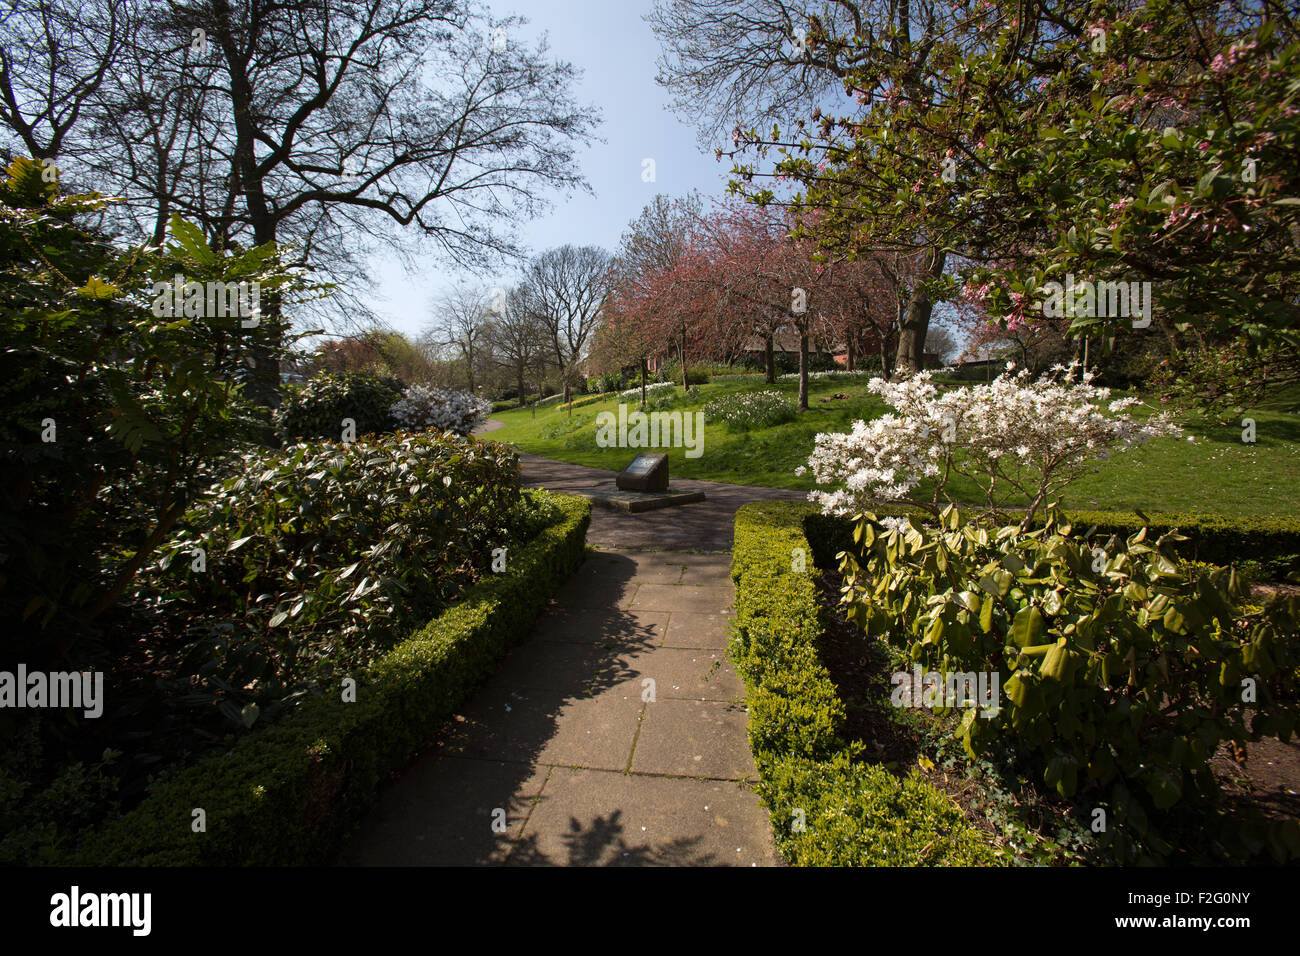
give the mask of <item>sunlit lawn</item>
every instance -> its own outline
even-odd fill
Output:
[[[1156,439],[1146,446],[1098,463],[1066,492],[1065,504],[1082,508],[1111,510],[1188,511],[1246,516],[1296,516],[1300,497],[1300,396],[1295,391],[1280,394],[1264,407],[1246,413],[1256,421],[1257,440],[1253,445],[1242,442],[1242,426],[1184,425],[1192,439]],[[888,410],[882,399],[867,392],[865,379],[810,382],[810,409],[790,423],[748,432],[732,432],[706,421],[702,456],[688,459],[683,448],[650,449],[668,453],[672,476],[803,490],[814,488],[810,476],[798,477],[793,471],[809,457],[817,432],[848,430],[856,419],[874,417]],[[513,443],[523,451],[570,463],[615,470],[623,468],[639,449],[597,447],[595,418],[600,411],[616,411],[619,397],[610,395],[595,403],[569,411],[552,404],[539,410],[513,410],[492,415],[506,426],[486,437]],[[678,399],[671,409],[693,412],[722,394],[776,388],[794,399],[798,383],[785,380],[766,386],[759,377],[715,382],[700,387],[698,398]],[[975,487],[959,480],[951,487],[959,500],[977,499]],[[629,413],[639,406],[639,399],[625,400]]]

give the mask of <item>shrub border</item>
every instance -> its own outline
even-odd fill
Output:
[[[331,862],[342,840],[372,804],[380,784],[390,772],[408,764],[431,740],[444,721],[493,671],[509,647],[527,638],[530,626],[552,596],[583,559],[591,505],[585,498],[550,494],[563,516],[510,558],[506,571],[480,581],[453,605],[361,673],[357,678],[356,703],[345,703],[337,697],[312,697],[282,722],[238,743],[230,752],[190,767],[156,789],[142,804],[89,837],[71,862],[87,866],[200,865],[319,865]],[[206,812],[206,832],[192,833],[192,811],[200,807]]]
[[[736,514],[732,574],[736,587],[735,616],[729,654],[748,688],[749,740],[760,776],[759,795],[770,811],[774,840],[787,861],[799,866],[902,865],[995,865],[1006,860],[967,821],[959,807],[915,772],[902,779],[862,758],[859,747],[840,736],[846,711],[817,647],[823,633],[822,611],[814,576],[813,549],[804,530],[804,520],[817,509],[801,502],[759,502],[742,506]],[[793,569],[800,548],[804,552],[806,570]]]
[[[1300,572],[1300,519],[1267,517],[1246,518],[1196,513],[1151,512],[1147,523],[1135,512],[1099,511],[1065,507],[1061,513],[1077,528],[1086,530],[1096,527],[1094,538],[1102,542],[1113,534],[1126,539],[1147,524],[1155,537],[1175,528],[1190,540],[1174,545],[1184,558],[1220,565],[1237,564],[1253,576],[1268,580],[1285,580],[1289,574]],[[852,519],[823,515],[810,503],[805,526],[817,565],[836,567],[835,554],[852,547]],[[914,516],[929,519],[928,515],[915,509],[892,506],[880,506],[872,510],[879,516]],[[1036,515],[1035,526],[1041,526],[1044,517]],[[964,505],[964,511],[978,506]]]

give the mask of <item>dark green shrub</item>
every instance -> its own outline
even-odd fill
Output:
[[[538,507],[554,519],[508,561],[505,572],[483,578],[459,601],[365,669],[356,672],[356,702],[344,702],[338,692],[309,699],[287,719],[241,741],[231,752],[215,757],[160,784],[142,805],[87,838],[72,863],[88,866],[269,865],[322,865],[331,862],[341,841],[372,804],[378,786],[428,746],[443,723],[494,669],[508,648],[528,636],[531,625],[556,590],[582,561],[591,505],[583,499],[538,492]],[[200,806],[206,811],[207,832],[192,832],[192,810]]]
[[[65,754],[50,755],[43,743],[39,718],[30,715],[6,721],[5,746],[0,752],[0,865],[55,864],[66,858],[78,831],[117,809],[117,779],[105,770],[121,755],[110,750],[89,767],[80,761],[66,762]]]
[[[192,508],[142,584],[138,598],[188,636],[181,657],[181,697],[202,716],[237,729],[275,713],[308,691],[366,664],[388,648],[395,636],[438,613],[491,568],[494,548],[516,548],[538,524],[520,490],[518,458],[507,446],[431,432],[352,443],[299,444],[276,452],[246,453],[237,472]]]
[[[774,362],[775,370],[777,375],[796,373],[799,371],[799,358],[797,354],[782,352],[776,352],[774,355]]]
[[[1184,540],[1169,540],[1182,558],[1219,565],[1233,565],[1253,580],[1289,580],[1300,571],[1300,518],[1251,518],[1219,516],[1194,513],[1153,513],[1144,517],[1131,513],[1066,509],[1063,513],[1076,528],[1093,531],[1094,536],[1105,537],[1116,535],[1126,538],[1147,526],[1150,535],[1159,536],[1176,530]],[[850,518],[824,515],[812,504],[794,503],[792,507],[804,515],[805,526],[818,567],[838,568],[836,553],[852,547],[853,523]],[[875,510],[878,516],[913,516],[920,520],[932,520],[926,515],[900,507],[880,507]],[[1040,528],[1045,519],[1038,517],[1034,524]]]
[[[963,525],[956,508],[944,511],[942,530],[888,530],[869,514],[855,528],[856,545],[844,558],[846,604],[869,635],[888,640],[927,671],[997,674],[1002,702],[994,711],[966,710],[958,731],[969,754],[996,754],[1027,764],[1047,786],[1086,810],[1104,809],[1110,821],[1099,839],[1123,862],[1164,860],[1176,854],[1179,833],[1199,830],[1219,795],[1209,762],[1224,741],[1242,745],[1269,735],[1287,741],[1300,722],[1300,598],[1275,596],[1262,606],[1250,605],[1244,581],[1231,568],[1191,569],[1176,556],[1172,533],[1153,540],[1146,528],[1129,537],[1090,541],[1051,514],[1036,531]],[[1300,829],[1292,822],[1235,821],[1221,823],[1205,853],[1221,862],[1242,862],[1253,842],[1266,838],[1269,852],[1278,862],[1300,855]]]
[[[809,373],[839,370],[841,367],[829,353],[814,352],[809,354],[808,365],[808,369]]]
[[[615,392],[621,390],[624,386],[624,378],[621,372],[608,372],[596,377],[591,380],[596,391],[603,393]]]
[[[36,161],[18,158],[0,183],[0,341],[0,398],[6,411],[0,422],[0,613],[8,630],[0,661],[51,662],[78,668],[112,653],[117,640],[103,631],[104,620],[194,495],[211,483],[218,462],[232,446],[255,437],[267,421],[248,399],[250,353],[273,357],[283,352],[283,325],[268,313],[247,329],[238,314],[191,315],[163,318],[154,314],[155,281],[170,292],[177,272],[190,282],[249,283],[260,290],[258,301],[299,288],[270,245],[233,254],[211,250],[196,227],[173,216],[165,248],[119,249],[95,227],[92,217],[108,203],[96,195],[62,196]]]
[[[670,382],[680,385],[682,380],[681,364],[674,362],[662,366],[656,376],[654,380]],[[687,386],[697,386],[707,384],[710,380],[710,372],[703,368],[688,368],[687,373]],[[631,385],[639,384],[639,378],[637,378]]]
[[[346,436],[350,438],[391,432],[397,427],[390,409],[402,396],[403,385],[399,379],[362,372],[337,372],[325,371],[314,376],[307,383],[288,389],[282,404],[275,414],[275,424],[281,435],[288,441],[339,440],[345,436],[345,420],[352,420],[355,430]]]

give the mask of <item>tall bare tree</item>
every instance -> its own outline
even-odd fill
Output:
[[[171,211],[201,223],[211,241],[228,244],[293,243],[303,264],[337,281],[362,281],[366,254],[381,246],[410,263],[414,248],[475,267],[522,257],[515,226],[548,207],[550,192],[587,188],[573,162],[575,145],[589,139],[599,115],[571,100],[574,68],[511,36],[521,20],[494,20],[473,0],[138,0],[121,46],[88,45],[108,57],[106,66],[83,51],[72,59],[52,36],[46,39],[47,59],[63,64],[44,100],[85,103],[80,113],[54,113],[62,153],[103,191],[131,196],[139,236],[157,238]],[[273,354],[255,354],[261,397],[274,404],[278,376]],[[23,0],[31,8],[65,16],[69,0]],[[122,0],[85,0],[80,6],[102,20]],[[279,321],[278,304],[263,297],[263,323]],[[0,43],[7,52],[20,38],[0,21]],[[43,101],[33,72],[26,104]],[[6,125],[19,140],[23,132],[10,107]]]
[[[57,159],[62,153],[65,142],[102,86],[114,80],[112,69],[136,24],[128,0],[100,0],[88,3],[80,0],[6,0],[0,7],[0,121],[10,134],[6,146],[11,152],[19,147],[35,159]]]
[[[490,292],[482,288],[462,283],[439,295],[433,303],[435,335],[453,352],[464,366],[468,390],[472,393],[476,390],[475,369],[482,359],[492,303]]]
[[[600,320],[602,308],[610,288],[612,259],[609,253],[600,247],[564,245],[544,252],[532,260],[524,275],[522,297],[526,309],[545,327],[549,345],[561,378],[565,403],[569,401],[587,345]]]
[[[548,329],[538,318],[535,310],[529,308],[526,300],[527,292],[522,288],[514,288],[495,298],[490,307],[489,318],[485,328],[485,344],[496,364],[509,372],[518,392],[518,403],[522,408],[526,401],[526,379],[529,372],[545,361],[548,345]]]

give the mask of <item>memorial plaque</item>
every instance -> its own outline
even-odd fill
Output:
[[[628,491],[667,491],[669,482],[668,455],[661,454],[639,454],[616,478],[617,489]]]

